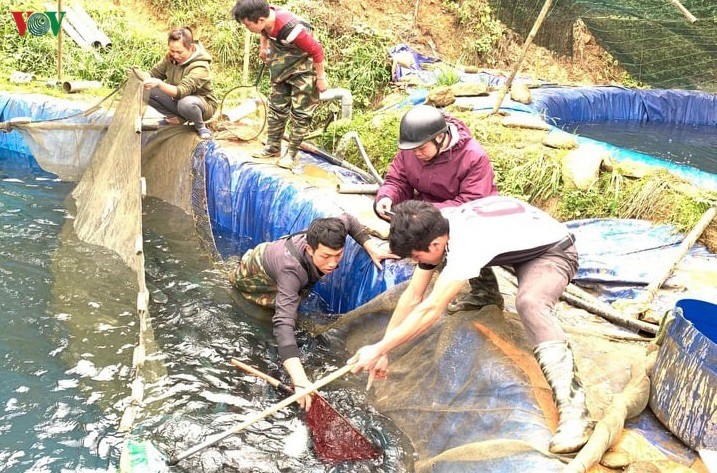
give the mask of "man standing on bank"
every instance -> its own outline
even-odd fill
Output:
[[[249,31],[260,34],[260,59],[269,65],[271,88],[268,117],[267,142],[263,151],[254,156],[260,158],[280,158],[277,162],[278,166],[290,169],[298,164],[298,150],[303,139],[311,129],[311,121],[319,102],[319,93],[327,90],[328,85],[324,69],[324,57],[323,46],[312,36],[312,28],[309,23],[285,9],[271,5],[265,0],[238,0],[231,12],[236,21],[244,24]],[[291,127],[288,147],[285,155],[281,157],[281,142],[289,117],[291,117]]]
[[[485,150],[473,137],[466,124],[457,118],[445,115],[437,108],[426,105],[419,105],[406,112],[402,118],[399,129],[398,151],[390,165],[384,182],[378,190],[375,198],[374,209],[379,218],[389,221],[392,207],[404,201],[412,199],[429,202],[439,209],[457,206],[477,199],[498,194],[493,167]],[[448,305],[447,311],[476,310],[491,304],[503,308],[503,300],[494,271],[488,267],[481,269],[479,276],[469,279],[471,289],[469,294],[459,297]]]
[[[559,413],[559,424],[549,446],[551,452],[560,454],[578,451],[588,440],[593,428],[585,402],[585,393],[578,375],[572,351],[566,335],[553,313],[554,306],[578,268],[578,257],[573,237],[565,226],[544,212],[520,200],[502,196],[492,196],[440,211],[430,204],[412,200],[397,205],[391,223],[389,239],[391,252],[402,257],[410,257],[418,263],[407,288],[399,299],[383,338],[377,343],[360,348],[348,363],[356,363],[353,372],[369,371],[369,384],[376,378],[387,378],[388,352],[425,331],[442,316],[447,305],[459,291],[465,280],[475,276],[483,266],[509,265],[514,268],[518,281],[516,309],[538,362],[552,390]],[[431,293],[425,294],[433,275],[442,266]]]
[[[377,268],[382,269],[381,260],[399,258],[370,236],[368,229],[353,216],[344,213],[337,217],[321,218],[314,220],[306,231],[284,237],[275,241],[263,243],[246,252],[237,266],[229,271],[229,279],[244,298],[259,306],[274,309],[272,320],[274,335],[277,342],[279,355],[297,391],[310,384],[299,357],[300,353],[294,332],[298,315],[297,311],[301,301],[308,296],[316,282],[337,269],[342,258],[347,234],[363,247]],[[298,403],[308,411],[311,405],[311,396],[304,396]]]

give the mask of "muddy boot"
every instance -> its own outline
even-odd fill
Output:
[[[459,297],[449,303],[446,309],[447,313],[452,313],[460,311],[477,310],[487,305],[495,305],[502,310],[504,306],[504,303],[495,274],[489,266],[482,268],[479,276],[469,280],[471,288],[470,293]]]
[[[262,151],[252,154],[252,157],[260,159],[267,159],[271,158],[272,159],[279,158],[281,154],[280,146],[268,143],[263,149]]]
[[[534,348],[534,354],[553,392],[553,396],[559,412],[559,421],[555,434],[551,439],[549,445],[550,452],[558,454],[574,453],[580,450],[588,440],[593,430],[594,422],[590,420],[585,399],[585,393],[578,375],[571,348],[567,341],[547,341],[540,344]]]
[[[293,169],[297,167],[299,162],[298,153],[295,149],[293,152],[290,148],[285,155],[281,159],[277,160],[276,165],[283,168],[288,169]]]

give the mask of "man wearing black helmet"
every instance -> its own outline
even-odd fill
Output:
[[[419,105],[405,113],[400,123],[399,131],[398,152],[390,165],[384,182],[377,192],[373,209],[380,218],[389,221],[392,207],[406,200],[418,200],[430,203],[439,209],[457,206],[480,198],[498,194],[493,168],[486,151],[473,137],[465,123],[431,106]],[[503,301],[495,275],[491,268],[483,268],[478,277],[470,279],[471,292],[448,304],[447,312],[476,309],[492,303],[503,308]]]

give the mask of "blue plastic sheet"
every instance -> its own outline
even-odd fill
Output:
[[[392,81],[397,81],[406,76],[411,75],[417,75],[428,85],[434,84],[436,80],[435,74],[431,71],[425,70],[421,67],[424,64],[430,64],[440,61],[439,59],[427,56],[417,52],[405,44],[399,44],[389,49],[389,56],[394,58],[398,55],[407,53],[411,55],[413,59],[412,67],[396,66],[393,71]]]
[[[717,125],[717,95],[694,91],[676,90],[649,90],[631,89],[615,86],[585,87],[568,87],[544,86],[532,90],[533,106],[538,113],[545,116],[559,125],[561,121],[593,121],[616,120],[651,121],[700,125]]]
[[[36,121],[56,119],[82,112],[77,102],[64,101],[46,96],[25,94],[12,94],[0,93],[0,122],[6,122],[18,117],[28,117]],[[43,170],[34,158],[33,154],[19,130],[12,130],[8,132],[0,132],[0,148],[3,152],[1,158],[3,167],[13,172],[28,173],[36,175],[52,174]],[[53,134],[53,146],[60,150],[67,149],[74,149],[77,145],[76,141],[71,141],[73,135],[69,133],[59,134]]]
[[[662,225],[643,220],[631,219],[586,219],[566,222],[576,239],[576,245],[579,255],[579,270],[573,280],[576,284],[596,287],[598,296],[603,301],[611,303],[619,299],[635,300],[647,285],[653,283],[664,275],[665,265],[675,260],[678,249],[685,236],[670,225]],[[717,257],[701,244],[694,244],[679,263],[685,267],[710,261],[717,264]],[[662,311],[670,308],[678,292],[670,296],[657,297],[653,305]]]
[[[343,211],[330,199],[326,199],[323,191],[311,189],[298,189],[288,181],[278,178],[273,167],[239,160],[227,154],[212,141],[207,147],[205,156],[208,194],[207,199],[209,212],[220,253],[226,257],[234,255],[238,256],[260,243],[274,240],[282,236],[305,230],[314,219],[338,214]],[[341,313],[346,312],[370,300],[392,286],[409,278],[413,268],[405,262],[384,261],[384,271],[378,271],[364,250],[349,237],[340,267],[314,286],[313,295],[301,306],[303,312]],[[341,168],[324,162],[322,166],[333,169],[342,174],[348,172]],[[302,160],[312,160],[302,154]]]

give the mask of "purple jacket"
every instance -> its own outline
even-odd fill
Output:
[[[406,200],[414,199],[429,202],[440,208],[455,206],[483,197],[499,194],[494,182],[494,171],[486,151],[472,136],[464,122],[446,115],[446,121],[457,129],[459,137],[457,143],[427,163],[419,160],[412,150],[399,150],[389,168],[384,183],[379,189],[375,198],[376,202],[383,197],[389,197],[394,205]]]

